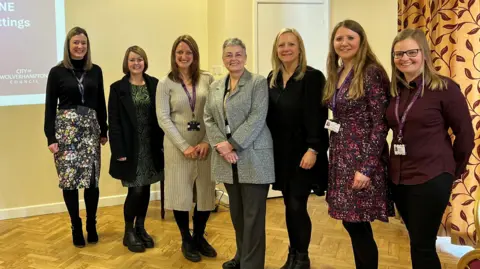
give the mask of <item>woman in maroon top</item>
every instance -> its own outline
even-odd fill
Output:
[[[387,176],[388,152],[388,146],[386,139],[388,129],[385,117],[385,111],[388,105],[389,80],[385,71],[370,48],[364,30],[356,21],[347,20],[336,25],[331,38],[330,49],[327,66],[328,78],[323,100],[328,103],[333,112],[334,119],[327,121],[326,128],[330,130],[330,158],[327,200],[329,207],[329,215],[336,219],[342,220],[344,227],[350,235],[357,269],[367,268],[372,269],[378,268],[378,250],[374,239],[370,222],[377,220],[387,222],[389,216],[394,215],[393,204],[389,198],[389,192]]]
[[[449,78],[438,75],[434,70],[429,47],[424,33],[417,29],[405,29],[394,39],[391,58],[392,66],[392,75],[391,92],[393,97],[387,110],[388,123],[394,134],[390,154],[390,175],[394,185],[393,190],[394,200],[410,235],[411,255],[413,269],[441,269],[435,246],[437,232],[450,196],[453,181],[461,176],[464,171],[474,145],[474,133],[466,101],[457,84]],[[450,127],[455,135],[453,146],[448,131]]]

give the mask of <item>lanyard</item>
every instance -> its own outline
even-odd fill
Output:
[[[347,75],[342,83],[342,84],[339,88],[334,91],[334,93],[332,101],[332,112],[335,118],[336,113],[336,109],[338,92],[342,90],[346,82],[349,81],[351,76],[353,72],[353,68],[352,68]],[[343,70],[343,66],[338,73],[340,75]]]
[[[196,100],[196,88],[194,83],[192,83],[192,94],[191,96],[186,86],[182,79],[181,84],[189,100],[189,104],[192,112],[192,117],[195,118],[195,113],[194,115],[195,110]]]
[[[85,77],[86,73],[87,72],[83,72],[80,78],[80,79],[76,76],[74,71],[72,69],[72,72],[74,76],[77,81],[77,86],[81,96],[82,105],[83,104],[85,103],[84,94],[85,90],[84,89],[83,81]]]
[[[398,94],[396,97],[395,111],[395,115],[399,128],[399,132],[397,138],[399,143],[402,143],[403,135],[403,130],[406,120],[407,115],[413,105],[419,97],[421,92],[422,92],[423,87],[421,88],[419,87],[416,92],[414,96],[408,105],[403,114],[401,118],[401,120],[399,116],[399,109],[400,97]]]

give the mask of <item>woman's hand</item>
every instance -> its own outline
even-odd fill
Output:
[[[300,165],[301,168],[308,170],[312,168],[315,165],[317,157],[315,153],[311,151],[307,151],[302,158]]]
[[[106,137],[101,137],[100,140],[101,145],[104,145],[108,142],[108,138]]]
[[[228,153],[232,152],[233,148],[233,146],[227,141],[223,141],[225,142],[221,142],[215,145],[215,149],[219,152],[221,156],[223,156]]]
[[[48,148],[50,151],[50,152],[54,154],[58,152],[59,150],[58,143],[53,143],[49,145]]]
[[[355,174],[354,179],[354,181],[352,187],[353,189],[357,189],[358,190],[366,188],[370,185],[371,181],[370,178],[357,171]]]
[[[197,153],[199,158],[202,159],[206,158],[207,154],[208,156],[209,148],[209,144],[205,142],[203,142],[199,144],[195,147],[195,149]]]
[[[186,158],[192,159],[196,159],[198,154],[197,153],[196,149],[194,147],[190,146],[183,152],[183,153]]]
[[[239,158],[236,152],[234,151],[232,151],[224,155],[222,155],[224,159],[228,162],[232,164],[235,164],[238,160]]]

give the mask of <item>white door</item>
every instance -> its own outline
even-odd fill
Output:
[[[296,0],[284,1],[258,0],[256,4],[256,51],[256,71],[266,77],[271,70],[271,56],[274,39],[279,31],[283,28],[295,28],[301,35],[305,45],[308,65],[320,70],[326,75],[326,63],[329,45],[329,8],[327,0],[323,0],[295,1]],[[281,192],[270,190],[268,197],[276,197],[281,196]]]

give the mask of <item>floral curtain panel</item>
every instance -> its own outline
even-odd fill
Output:
[[[475,245],[477,234],[474,223],[473,208],[475,200],[480,197],[479,189],[480,177],[480,142],[478,138],[480,133],[480,0],[398,0],[398,30],[400,31],[406,28],[420,28],[425,32],[430,45],[435,68],[438,72],[455,80],[460,86],[467,100],[475,132],[476,132],[475,147],[469,162],[465,175],[454,183],[452,194],[439,231],[439,235],[451,236],[452,243],[462,245]]]

